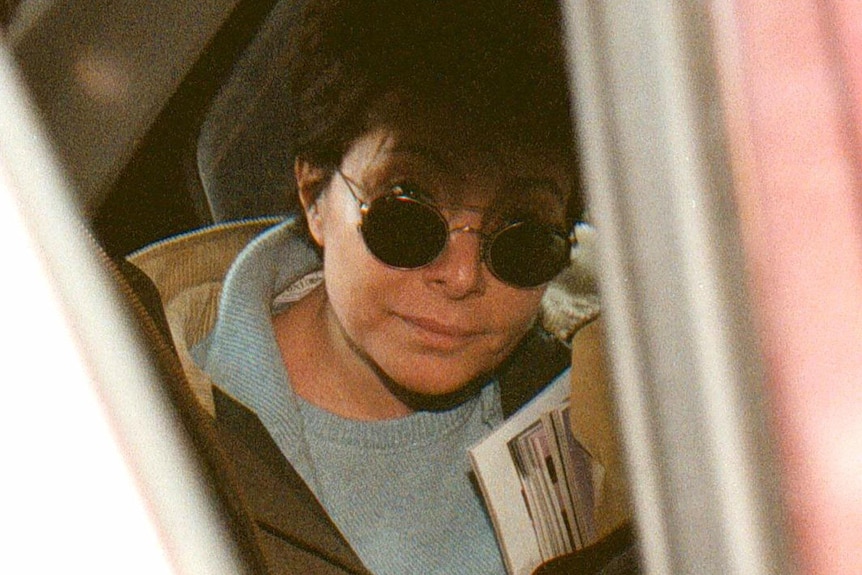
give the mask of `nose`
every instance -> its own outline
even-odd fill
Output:
[[[444,250],[432,264],[423,269],[426,281],[435,289],[450,299],[463,299],[473,296],[480,295],[484,292],[486,280],[482,266],[482,237],[475,229],[468,226],[464,226],[450,231],[448,244]]]

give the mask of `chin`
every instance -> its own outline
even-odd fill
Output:
[[[443,410],[452,408],[462,403],[480,391],[490,378],[490,369],[486,370],[453,365],[418,366],[415,362],[405,370],[394,369],[386,374],[390,391],[409,407],[415,410]]]

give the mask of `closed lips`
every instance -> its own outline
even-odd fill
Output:
[[[436,320],[427,318],[399,315],[400,318],[407,323],[429,332],[455,338],[468,338],[483,335],[485,331],[469,328],[465,328],[460,326],[442,323]]]

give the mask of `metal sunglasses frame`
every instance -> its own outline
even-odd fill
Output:
[[[470,225],[450,227],[449,222],[440,210],[435,205],[411,196],[409,192],[398,186],[393,186],[392,191],[398,190],[401,192],[376,198],[370,201],[363,200],[355,190],[363,191],[359,184],[336,168],[335,172],[344,182],[352,197],[359,207],[361,218],[358,227],[368,251],[380,262],[395,269],[406,270],[416,270],[430,265],[442,255],[449,243],[449,237],[454,233],[468,233],[477,235],[481,241],[480,258],[492,274],[499,280],[507,285],[521,289],[532,289],[543,285],[552,279],[556,274],[547,280],[535,285],[521,285],[503,277],[495,267],[491,254],[494,243],[501,235],[527,225],[532,225],[546,230],[553,236],[560,238],[565,246],[567,255],[577,241],[574,232],[567,234],[551,227],[523,220],[510,221],[492,233],[486,233],[481,229]],[[447,233],[445,241],[433,258],[426,262],[417,266],[402,266],[386,261],[373,251],[369,245],[365,229],[366,218],[374,202],[385,198],[394,198],[420,206],[436,216]],[[459,206],[460,210],[480,212],[478,207],[468,206]],[[559,271],[566,269],[564,264]]]

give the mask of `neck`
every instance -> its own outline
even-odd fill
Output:
[[[324,287],[321,286],[274,319],[275,333],[292,387],[299,396],[318,407],[345,418],[370,421],[392,419],[406,416],[414,411],[392,391],[386,377],[371,359],[364,355],[349,338],[331,308]]]

